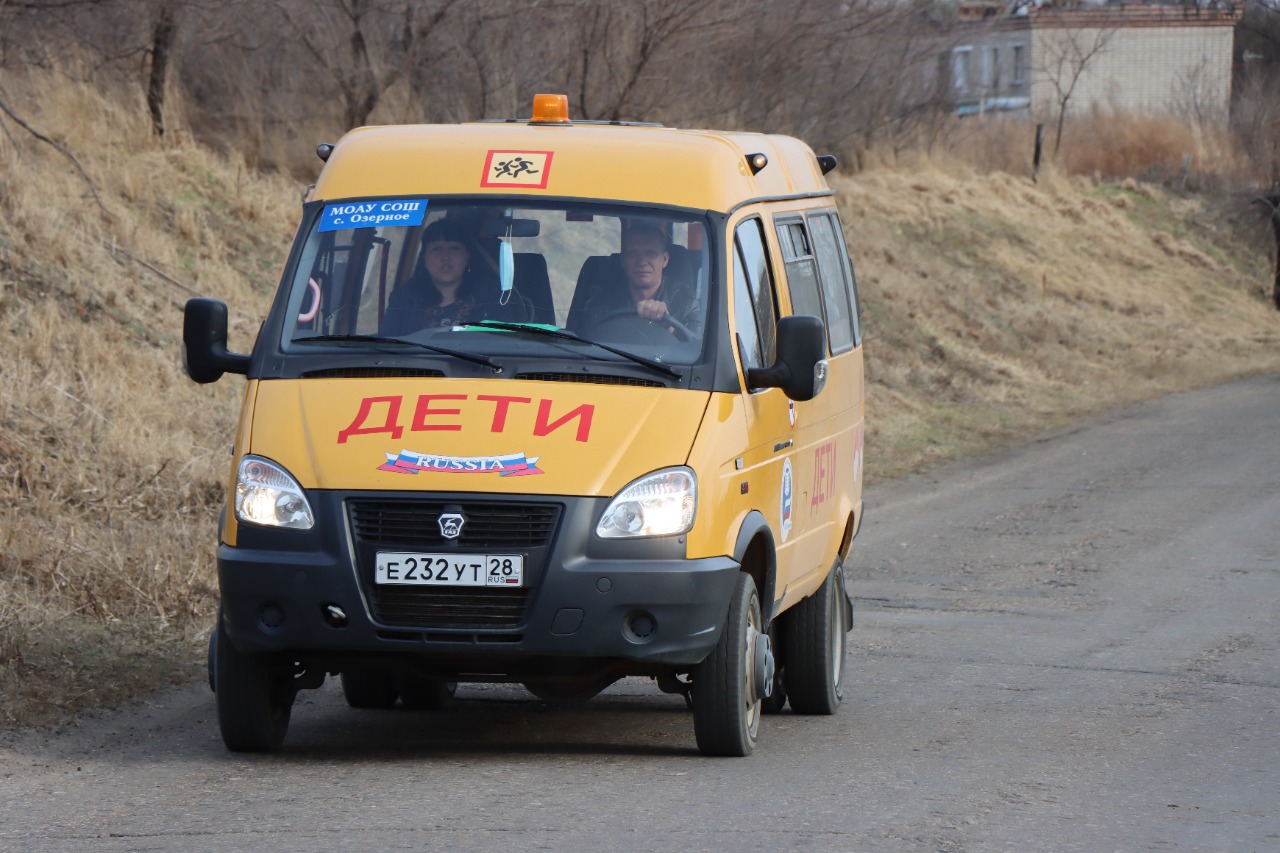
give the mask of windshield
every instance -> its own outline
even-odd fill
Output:
[[[286,351],[312,350],[317,346],[415,347],[489,356],[547,350],[554,356],[616,361],[634,356],[666,364],[691,364],[700,357],[706,320],[710,251],[706,218],[699,214],[582,203],[531,205],[528,199],[452,199],[419,198],[376,199],[326,204],[305,242],[290,286],[282,344]],[[573,334],[544,334],[557,328]]]

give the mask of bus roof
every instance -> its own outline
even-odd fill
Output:
[[[414,125],[363,127],[347,133],[333,148],[309,198],[320,200],[405,196],[515,194],[555,198],[596,199],[728,212],[745,201],[762,198],[826,194],[831,193],[813,151],[798,139],[780,135],[679,129],[648,125],[590,123],[479,122],[455,125]],[[767,163],[755,174],[747,158],[763,153]]]

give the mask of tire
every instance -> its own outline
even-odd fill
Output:
[[[439,710],[447,706],[452,700],[458,683],[428,679],[415,676],[407,676],[401,675],[396,680],[399,697],[406,708],[418,710]]]
[[[217,710],[220,729],[225,746],[233,752],[271,752],[280,748],[288,729],[295,692],[286,674],[271,666],[268,656],[241,653],[231,642],[220,626],[215,632],[214,659]]]
[[[209,687],[212,692],[216,693],[215,665],[216,655],[216,647],[218,631],[217,626],[211,632],[209,637],[207,655],[207,671]]]
[[[797,713],[829,715],[835,713],[843,697],[844,688],[845,644],[847,631],[843,566],[837,563],[819,589],[811,596],[798,603],[784,618],[784,638],[786,653],[784,680],[792,709]]]
[[[694,670],[691,690],[696,741],[702,754],[720,756],[746,756],[752,752],[758,739],[762,703],[755,684],[754,659],[762,618],[756,587],[751,577],[743,572],[738,577],[720,638],[710,654]]]
[[[366,709],[385,709],[394,705],[399,695],[396,676],[379,671],[359,671],[353,672],[343,671],[340,676],[343,693],[347,703],[351,708]]]

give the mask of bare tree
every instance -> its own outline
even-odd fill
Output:
[[[1276,62],[1280,57],[1280,0],[1247,0],[1244,6],[1243,15],[1238,27],[1240,47],[1247,61],[1250,54],[1267,62]]]
[[[1036,72],[1053,88],[1056,119],[1054,154],[1059,152],[1070,101],[1089,65],[1107,49],[1116,32],[1115,28],[1062,28],[1046,29],[1045,37],[1037,42]]]
[[[1273,304],[1280,311],[1280,0],[1247,0],[1236,35],[1236,58],[1238,70],[1234,81],[1231,126],[1253,166],[1260,192],[1255,183],[1250,206],[1260,213],[1272,237],[1274,248]]]
[[[1237,38],[1240,68],[1236,78],[1232,115],[1232,126],[1251,159],[1269,185],[1280,184],[1280,0],[1251,0],[1245,9]]]
[[[1280,311],[1280,182],[1272,187],[1272,192],[1262,194],[1255,200],[1263,209],[1265,215],[1269,220],[1276,247],[1272,296],[1275,307]]]
[[[173,123],[174,103],[183,107],[185,121],[201,138],[241,150],[253,164],[288,163],[302,173],[315,165],[298,159],[297,136],[327,137],[389,113],[398,121],[454,121],[525,114],[534,92],[568,92],[574,117],[609,120],[639,120],[792,133],[827,151],[861,149],[889,140],[896,149],[939,112],[931,71],[936,50],[928,0],[809,0],[783,8],[774,0],[721,0],[715,3],[655,0],[303,0],[0,0],[0,65],[9,54],[23,62],[85,50],[96,59],[95,78],[101,68],[142,81],[152,125],[161,134]]]
[[[719,31],[733,20],[734,5],[729,3],[691,3],[686,0],[639,0],[606,6],[606,14],[592,21],[579,38],[583,50],[580,68],[584,115],[613,121],[642,118],[662,102],[680,73],[697,67],[695,50],[719,35]]]
[[[728,0],[715,4],[690,4],[681,0],[543,0],[534,6],[502,0],[471,0],[444,21],[432,52],[437,61],[412,73],[412,86],[427,113],[449,119],[525,115],[532,93],[543,91],[568,93],[573,115],[584,120],[669,120],[692,104],[705,107],[708,87],[723,71],[717,63],[726,42],[742,32],[737,13],[747,0]]]
[[[896,147],[912,135],[941,108],[937,96],[938,31],[928,16],[930,4],[916,0],[817,0],[788,7],[785,27],[779,25],[776,6],[760,0],[752,0],[741,16],[737,37],[717,56],[711,77],[698,80],[702,90],[695,104],[705,107],[718,124],[794,134],[823,150],[851,152],[882,144]]]
[[[437,43],[439,60],[432,67],[420,63],[414,67],[411,89],[426,115],[435,120],[457,121],[476,118],[515,117],[525,74],[528,66],[545,63],[548,52],[535,36],[555,31],[548,17],[557,17],[556,4],[537,8],[536,13],[494,0],[474,0],[463,7],[450,25],[443,28]],[[536,26],[530,27],[530,14],[536,14]]]
[[[336,85],[343,104],[343,122],[346,127],[355,127],[366,123],[386,91],[401,78],[413,63],[423,59],[422,42],[456,0],[441,0],[429,6],[412,0],[314,0],[305,4],[292,0],[277,0],[276,7],[294,35],[310,56],[312,63],[329,74]]]
[[[154,132],[159,136],[163,136],[165,132],[164,107],[169,68],[177,32],[177,4],[160,3],[152,32],[150,55],[150,71],[147,89],[147,102]]]
[[[1200,63],[1179,73],[1171,105],[1173,113],[1186,122],[1202,128],[1224,124],[1226,117],[1226,104],[1222,92],[1212,84],[1214,76],[1210,71],[1208,59],[1203,59]]]

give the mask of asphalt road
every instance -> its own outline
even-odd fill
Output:
[[[197,683],[70,729],[0,736],[0,851],[644,850],[987,851],[1280,851],[1280,440],[1280,376],[1169,398],[993,457],[871,490],[867,521],[847,568],[856,606],[845,703],[834,717],[769,716],[753,757],[713,760],[698,756],[684,701],[629,679],[580,709],[551,709],[516,687],[463,687],[453,708],[439,713],[349,710],[334,685],[300,696],[284,754],[257,757],[226,754],[217,733],[212,694]]]

